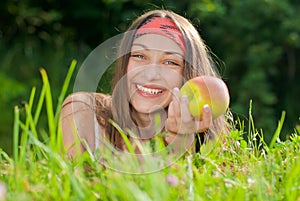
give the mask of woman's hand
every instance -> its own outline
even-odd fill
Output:
[[[204,106],[202,110],[202,120],[196,119],[190,114],[188,106],[189,102],[188,97],[184,96],[180,98],[180,93],[178,88],[174,88],[173,91],[173,96],[172,100],[169,105],[168,112],[168,116],[165,125],[166,130],[176,134],[191,134],[200,133],[205,131],[208,130],[212,122],[212,115],[210,107],[207,105]]]
[[[170,102],[168,110],[168,116],[165,123],[165,128],[167,132],[165,139],[168,145],[172,145],[173,147],[172,152],[178,154],[182,154],[188,149],[192,147],[194,139],[194,134],[203,132],[209,129],[212,122],[212,114],[209,106],[207,105],[203,107],[202,116],[202,120],[195,119],[190,113],[188,106],[189,102],[187,96],[180,97],[180,93],[178,88],[174,88],[172,101]]]

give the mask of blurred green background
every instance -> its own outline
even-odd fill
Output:
[[[32,86],[36,86],[39,93],[42,83],[39,72],[39,68],[45,68],[50,80],[55,103],[72,59],[78,60],[77,69],[92,50],[107,39],[120,33],[124,32],[133,19],[146,11],[158,8],[162,8],[172,10],[188,18],[197,28],[219,64],[218,68],[222,76],[228,85],[231,95],[231,109],[236,118],[247,119],[250,99],[253,101],[253,114],[256,127],[263,130],[266,140],[269,141],[275,130],[282,111],[286,110],[287,114],[281,138],[285,139],[299,122],[300,109],[299,105],[300,85],[300,57],[300,0],[196,0],[180,1],[160,0],[154,1],[134,0],[63,0],[2,0],[0,6],[0,109],[2,113],[0,117],[0,147],[11,154],[13,119],[13,109],[15,105],[21,106],[28,100]],[[104,85],[102,90],[107,91],[110,86]],[[42,124],[40,129],[46,130],[48,128]]]

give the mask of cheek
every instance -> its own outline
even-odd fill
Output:
[[[127,83],[129,83],[136,79],[136,78],[140,76],[141,73],[139,69],[138,71],[138,68],[136,68],[133,66],[128,65],[126,72]]]
[[[127,73],[132,70],[132,66],[130,62],[129,62],[127,66],[126,73]]]
[[[127,66],[126,73],[127,77],[130,77],[131,78],[136,76],[141,70],[138,65],[134,62],[131,62],[130,59]]]
[[[180,88],[182,86],[183,82],[183,77],[181,71],[177,70],[179,71],[176,71],[176,73],[168,74],[165,75],[165,79],[168,80],[169,86],[173,88],[176,87]]]
[[[131,60],[129,60],[126,71],[126,76],[128,81],[129,79],[129,82],[132,78],[136,76],[136,72],[135,68],[136,69],[135,65],[131,62],[129,61]]]
[[[127,65],[126,73],[127,73],[135,69],[136,69],[136,64],[133,60],[132,62],[132,59],[129,58]]]

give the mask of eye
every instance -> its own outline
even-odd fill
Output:
[[[165,64],[170,65],[176,66],[180,66],[177,62],[171,61],[166,61]]]
[[[139,59],[144,59],[145,58],[142,54],[136,53],[131,53],[131,57]]]
[[[183,67],[184,63],[184,61],[182,57],[177,55],[178,54],[173,54],[167,53],[163,56],[162,61],[162,63],[167,66],[170,67],[174,68]]]

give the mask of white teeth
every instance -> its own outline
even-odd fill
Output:
[[[137,85],[137,89],[143,92],[155,95],[155,94],[162,93],[162,90],[156,89],[152,89],[144,87],[140,85]]]

